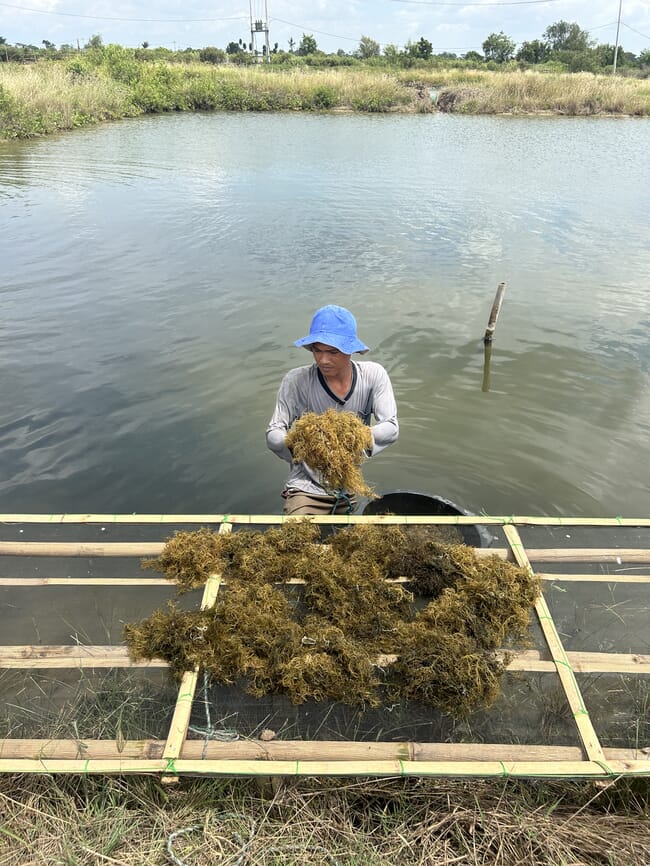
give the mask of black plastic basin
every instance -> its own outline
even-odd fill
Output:
[[[421,516],[456,515],[470,515],[468,511],[444,498],[410,490],[395,490],[385,492],[377,499],[368,501],[360,513],[366,515],[378,515],[385,514]],[[461,534],[466,544],[475,547],[489,547],[496,538],[483,526],[459,525],[457,528]]]

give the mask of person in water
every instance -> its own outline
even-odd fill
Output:
[[[396,404],[390,379],[385,369],[377,362],[353,360],[352,354],[365,355],[370,349],[358,338],[355,318],[349,310],[335,305],[328,305],[317,310],[313,317],[308,335],[296,341],[294,345],[307,349],[313,356],[313,363],[290,370],[283,378],[278,392],[275,409],[266,432],[267,447],[291,466],[282,495],[285,500],[284,513],[288,515],[340,513],[349,513],[355,505],[354,500],[343,490],[334,495],[322,487],[317,474],[306,463],[293,463],[292,455],[285,442],[286,435],[294,422],[308,412],[321,414],[330,409],[353,412],[371,429],[373,444],[368,456],[374,456],[397,440],[399,431]]]

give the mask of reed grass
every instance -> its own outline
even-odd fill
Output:
[[[23,866],[28,863],[58,866],[137,866],[173,862],[191,866],[246,864],[368,866],[485,866],[645,866],[650,860],[650,778],[613,781],[529,781],[501,779],[450,780],[404,779],[369,780],[289,779],[272,785],[262,780],[200,779],[183,778],[168,788],[152,777],[1,775],[0,780],[0,866]],[[160,700],[148,722],[149,700],[142,682],[110,672],[80,683],[68,706],[59,709],[58,719],[39,679],[25,720],[13,718],[4,731],[12,736],[40,736],[81,738],[151,736],[150,722],[172,702]]]
[[[105,120],[137,115],[139,111],[133,103],[128,88],[114,80],[98,74],[76,75],[65,69],[60,63],[39,63],[27,65],[9,64],[0,64],[0,138],[19,138],[65,130]]]
[[[315,110],[344,110],[364,112],[413,111],[433,110],[432,103],[413,88],[382,72],[339,70],[272,70],[196,64],[139,63],[123,53],[113,52],[103,62],[73,61],[66,67],[60,63],[44,61],[29,65],[0,64],[0,138],[20,138],[43,134],[116,118],[169,111],[218,110],[252,111]]]
[[[529,72],[490,72],[466,70],[450,70],[443,76],[436,79],[441,91],[438,97],[438,105],[443,110],[469,114],[524,114],[547,113],[574,116],[607,114],[637,116],[650,116],[650,80],[581,73],[567,74]]]
[[[469,69],[427,69],[387,71],[361,67],[333,69],[246,67],[138,62],[127,50],[111,45],[112,51],[71,61],[67,66],[57,61],[40,61],[34,64],[0,64],[0,138],[22,138],[139,114],[182,110],[287,111],[428,112],[435,108],[428,89],[437,89],[439,109],[464,114],[547,113],[570,115],[616,114],[638,116],[650,116],[650,80],[587,73],[565,74],[532,71],[503,73]]]
[[[256,782],[238,780],[185,780],[167,789],[149,778],[55,778],[20,776],[0,779],[0,865],[9,866],[31,864],[120,864],[126,866],[172,862],[196,866],[211,864],[336,864],[342,866],[442,866],[448,864],[511,866],[645,866],[650,860],[650,834],[648,830],[648,786],[614,783],[601,788],[592,783],[480,781],[467,782],[395,780],[377,781],[290,780],[264,792]]]

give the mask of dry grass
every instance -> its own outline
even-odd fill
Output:
[[[440,866],[448,864],[511,866],[645,866],[650,860],[650,834],[648,830],[648,786],[635,791],[630,784],[596,787],[593,783],[395,780],[375,781],[293,780],[263,789],[253,781],[187,780],[166,788],[149,778],[65,778],[16,776],[0,778],[0,865],[40,864],[78,866],[162,864],[169,862],[168,844],[176,863],[197,866],[212,864],[337,864],[341,866]]]
[[[499,73],[475,71],[449,71],[435,80],[442,91],[439,97],[439,107],[461,113],[501,114],[506,113],[538,113],[547,112],[564,115],[620,114],[638,116],[650,116],[650,81],[585,73],[569,74],[556,74],[532,72],[517,72]]]
[[[428,89],[438,89],[438,106],[441,110],[467,114],[548,113],[567,115],[612,114],[650,116],[650,81],[609,75],[540,73],[531,71],[499,73],[482,70],[418,70],[385,72],[372,69],[276,69],[224,66],[137,63],[125,53],[95,65],[83,59],[77,67],[66,68],[59,62],[44,61],[33,64],[0,64],[0,138],[25,138],[114,118],[174,110],[281,111],[285,110],[383,112],[427,112],[436,110]]]
[[[306,68],[289,70],[261,69],[243,67],[219,67],[215,75],[252,92],[265,93],[275,102],[283,101],[290,107],[299,107],[305,103],[318,104],[320,99],[323,108],[351,108],[361,110],[380,111],[392,108],[412,108],[415,102],[414,93],[392,74],[368,70],[311,70]]]
[[[134,111],[128,89],[114,80],[97,75],[75,76],[58,63],[21,65],[11,64],[0,64],[0,85],[8,95],[31,114],[46,118],[49,126],[55,129],[65,129],[81,125],[87,117],[97,120],[133,115]]]

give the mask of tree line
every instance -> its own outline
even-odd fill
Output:
[[[177,51],[162,47],[152,48],[146,41],[133,51],[136,59],[158,61],[251,64],[264,60],[277,65],[350,66],[361,64],[407,68],[422,66],[477,66],[492,69],[537,67],[553,71],[577,72],[581,71],[602,72],[612,68],[616,54],[617,69],[633,74],[650,75],[650,49],[643,50],[638,56],[620,46],[617,53],[614,45],[599,43],[577,24],[561,20],[548,26],[540,38],[524,42],[519,45],[502,31],[490,34],[482,44],[482,52],[470,51],[460,55],[449,52],[435,52],[433,43],[424,36],[401,47],[391,44],[382,46],[371,37],[362,35],[356,49],[349,53],[341,49],[334,53],[321,52],[313,34],[303,34],[298,43],[291,37],[285,50],[276,42],[266,57],[266,48],[256,53],[253,44],[242,39],[229,41],[225,48],[207,46],[199,49],[187,48]],[[93,35],[84,46],[63,44],[58,47],[48,40],[42,40],[41,46],[21,43],[10,45],[4,37],[0,37],[0,62],[28,62],[40,59],[61,59],[88,49],[101,49],[103,44],[101,35]]]

